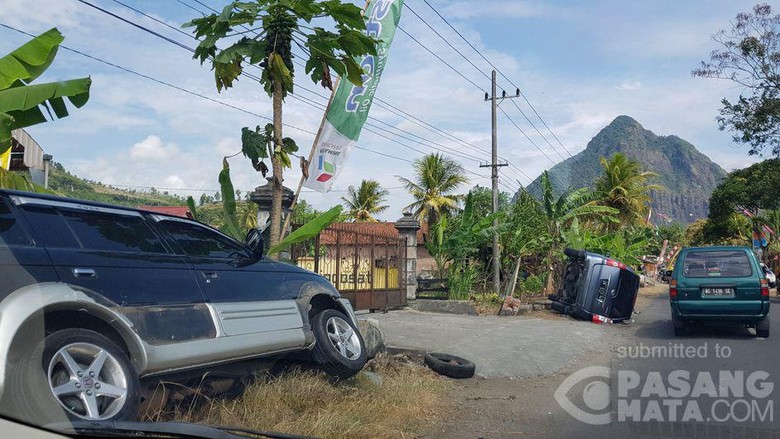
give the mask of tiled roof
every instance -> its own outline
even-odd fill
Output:
[[[143,210],[165,214],[186,218],[193,218],[187,206],[139,206],[138,209]]]

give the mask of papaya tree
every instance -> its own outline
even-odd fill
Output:
[[[91,81],[88,77],[62,81],[38,84],[30,84],[45,72],[54,60],[60,44],[65,39],[55,27],[34,38],[0,59],[0,155],[11,148],[11,134],[13,130],[27,127],[52,120],[68,116],[68,109],[65,103],[66,97],[74,107],[80,108],[88,101]],[[28,190],[36,190],[36,187],[21,177],[11,174],[0,168],[0,187]]]
[[[363,71],[354,57],[376,53],[376,40],[366,35],[366,26],[360,7],[337,0],[255,0],[230,2],[220,13],[197,18],[183,26],[194,28],[194,34],[200,41],[193,56],[202,63],[211,62],[218,92],[231,87],[244,72],[247,64],[261,68],[260,82],[265,92],[272,98],[273,122],[272,127],[243,130],[244,152],[260,172],[267,172],[263,159],[267,157],[271,161],[273,176],[273,193],[270,232],[270,245],[276,245],[280,240],[283,167],[291,167],[289,155],[298,150],[293,141],[283,136],[283,101],[287,94],[294,92],[293,81],[295,70],[292,51],[293,44],[300,48],[306,59],[305,70],[312,80],[332,89],[331,70],[359,87],[363,84]],[[269,134],[272,138],[272,148],[266,148],[263,142]],[[221,42],[227,45],[221,49],[216,45]],[[248,30],[257,28],[254,36]],[[247,148],[247,141],[253,144]]]

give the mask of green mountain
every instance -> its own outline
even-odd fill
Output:
[[[708,216],[708,203],[711,193],[726,174],[724,170],[688,142],[676,136],[658,136],[643,127],[631,117],[623,115],[618,117],[596,135],[588,144],[585,150],[553,166],[549,171],[551,182],[558,193],[566,188],[593,187],[593,182],[601,172],[600,157],[610,157],[618,151],[641,163],[644,170],[656,172],[659,176],[653,181],[664,186],[668,190],[654,193],[653,213],[667,216],[676,221],[686,223]],[[540,176],[527,187],[530,193],[538,197],[541,193],[540,186]],[[658,222],[654,215],[654,222]]]
[[[101,183],[82,179],[65,170],[61,164],[55,162],[50,170],[49,183],[49,188],[60,195],[72,198],[99,202],[130,207],[145,206],[181,206],[186,205],[186,200],[174,194],[152,190],[145,192],[134,190],[124,190],[105,185]]]

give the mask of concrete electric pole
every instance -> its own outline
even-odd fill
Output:
[[[498,163],[497,115],[497,108],[500,101],[507,99],[516,98],[521,95],[518,88],[515,96],[508,96],[504,90],[501,96],[497,96],[496,71],[492,70],[492,75],[491,96],[485,95],[485,101],[491,101],[492,137],[491,160],[491,164],[480,165],[480,167],[491,167],[492,195],[493,215],[497,214],[499,206],[499,167],[508,166],[508,163]],[[493,265],[493,285],[494,293],[500,294],[500,251],[497,231],[493,236],[492,251]],[[494,218],[494,227],[498,227],[498,219]]]

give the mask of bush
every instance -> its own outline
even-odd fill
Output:
[[[451,264],[448,270],[449,274],[448,284],[449,288],[449,299],[456,300],[466,300],[470,297],[473,287],[479,276],[479,271],[477,267],[473,266],[461,266],[461,264]]]
[[[544,283],[541,277],[536,275],[531,275],[524,279],[519,285],[521,289],[524,293],[534,294],[538,294],[542,292],[544,285]]]

